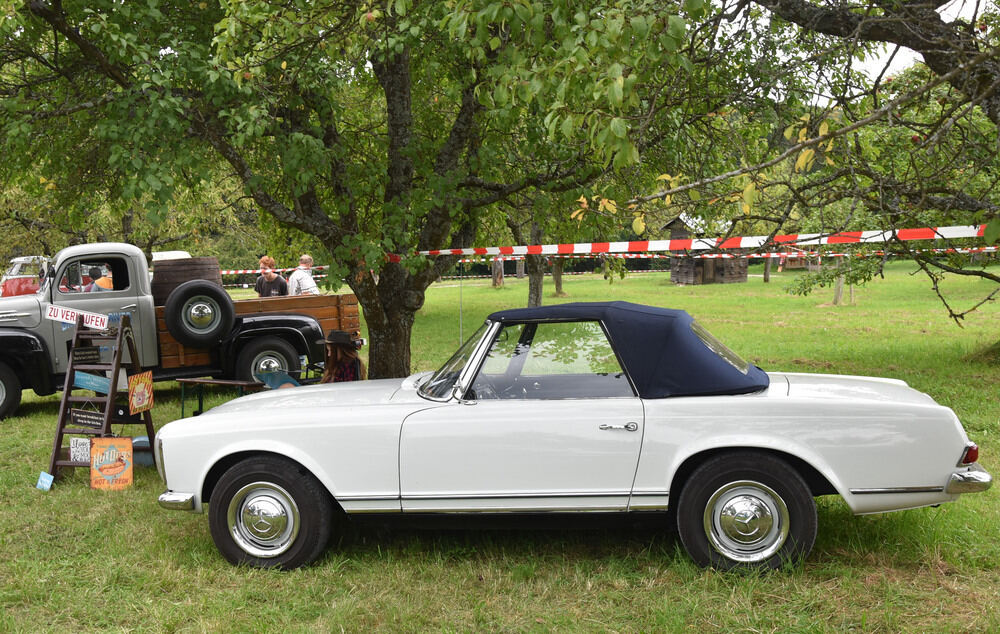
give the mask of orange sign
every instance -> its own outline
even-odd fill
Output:
[[[91,468],[91,479],[90,486],[94,489],[119,490],[131,486],[133,481],[133,455],[132,438],[95,438],[91,440],[90,456]]]
[[[128,376],[128,394],[129,412],[133,415],[150,410],[153,406],[153,379],[152,370],[137,374]]]

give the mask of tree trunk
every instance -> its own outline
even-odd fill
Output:
[[[845,279],[843,274],[837,276],[835,283],[833,305],[842,305],[843,292]],[[837,269],[839,270],[843,265],[842,258],[838,258]]]
[[[399,311],[389,316],[379,327],[373,327],[369,321],[369,378],[406,377],[411,373],[410,362],[410,340],[415,313],[408,311]]]
[[[491,270],[492,276],[492,287],[497,288],[502,287],[504,282],[504,263],[502,259],[497,258],[492,261],[492,266]]]
[[[529,288],[527,304],[528,307],[536,307],[541,306],[544,275],[544,256],[538,255],[525,255],[525,261],[529,284]]]
[[[561,258],[554,258],[552,265],[552,275],[554,286],[554,297],[564,297],[568,295],[563,291],[562,278],[563,267],[565,260]]]
[[[523,279],[525,276],[525,260],[516,260],[516,279]]]
[[[770,283],[771,263],[772,258],[768,258],[764,258],[764,273],[763,275],[764,279],[764,283]]]

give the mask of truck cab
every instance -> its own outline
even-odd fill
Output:
[[[136,342],[140,365],[147,367],[157,365],[157,352],[155,322],[155,309],[150,289],[147,261],[142,251],[133,245],[118,243],[105,243],[74,246],[62,250],[53,264],[43,286],[37,295],[43,320],[50,304],[81,311],[108,315],[111,323],[116,323],[125,314],[129,315]],[[65,373],[74,330],[74,325],[47,319],[42,329],[50,346],[54,373]],[[104,284],[98,281],[104,277]]]
[[[145,254],[133,245],[122,243],[98,243],[67,247],[54,256],[36,294],[0,298],[0,420],[14,413],[20,403],[22,389],[33,389],[38,395],[50,395],[63,385],[76,324],[61,321],[56,308],[106,315],[111,326],[129,314],[141,367],[153,370],[154,381],[186,377],[215,376],[253,380],[261,371],[282,370],[294,373],[306,364],[323,361],[323,333],[331,328],[357,332],[360,327],[357,299],[352,295],[333,295],[263,298],[234,302],[222,287],[216,263],[216,281],[194,276],[169,290],[163,306],[156,306]]]

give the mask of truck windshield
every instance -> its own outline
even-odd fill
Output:
[[[462,345],[444,365],[419,387],[419,393],[425,397],[437,400],[445,399],[449,397],[463,369],[467,364],[488,325],[484,324],[468,339]]]

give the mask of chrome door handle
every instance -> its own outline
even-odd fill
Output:
[[[630,422],[623,425],[619,425],[601,424],[599,427],[600,430],[623,430],[633,432],[638,430],[638,424],[634,422]]]
[[[120,310],[128,310],[133,309],[137,307],[137,304],[130,304],[120,308]]]

